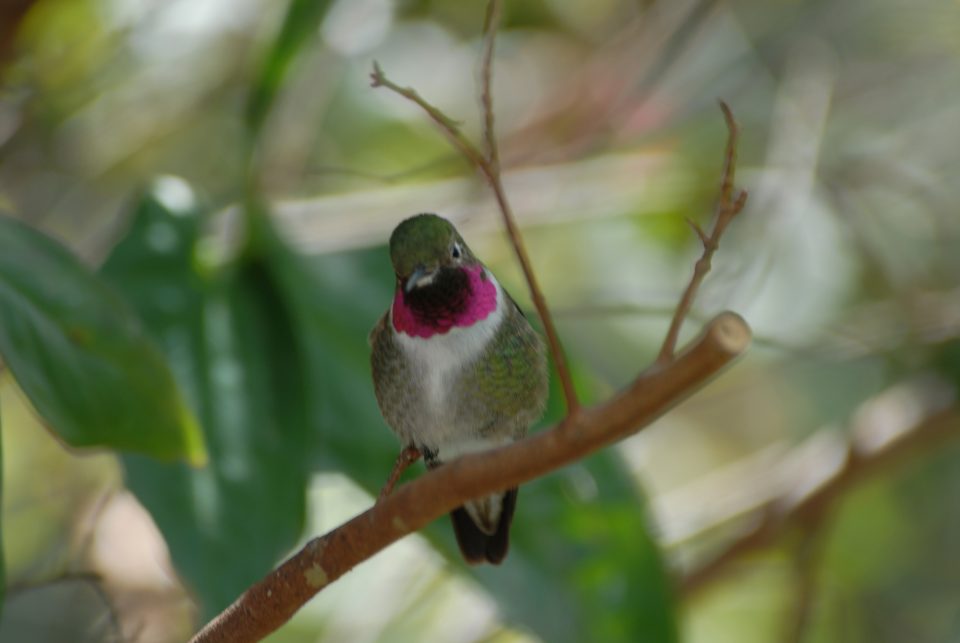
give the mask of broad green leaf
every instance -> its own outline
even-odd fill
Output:
[[[461,562],[448,519],[438,520],[425,533],[455,564],[478,579],[499,603],[506,618],[550,641],[612,640],[645,640],[667,643],[678,640],[673,601],[661,554],[651,536],[642,497],[615,452],[606,451],[569,468],[528,484],[521,489],[510,554],[502,567],[467,570]],[[305,350],[309,388],[315,394],[313,411],[322,448],[314,451],[319,463],[350,476],[375,494],[389,472],[400,445],[381,419],[372,390],[366,334],[386,308],[392,296],[392,272],[386,251],[382,249],[327,255],[278,265],[278,278],[304,325],[301,346]],[[559,419],[561,395],[555,390],[545,423]]]
[[[148,327],[165,350],[176,375],[197,410],[209,448],[210,466],[199,471],[133,456],[123,459],[129,486],[150,511],[167,540],[175,564],[199,598],[205,617],[218,612],[254,581],[266,574],[299,537],[304,522],[308,429],[302,359],[289,307],[275,283],[270,262],[287,251],[280,245],[257,245],[258,252],[246,255],[227,271],[206,277],[194,259],[200,238],[199,220],[194,213],[179,212],[148,194],[134,213],[131,229],[106,263],[102,272],[131,298]],[[151,242],[158,236],[169,241],[162,248]]]
[[[193,415],[189,411],[160,352],[143,331],[135,314],[121,297],[56,241],[12,218],[0,217],[0,353],[20,386],[44,421],[67,443],[74,446],[103,446],[167,459],[184,458],[197,465],[206,459],[202,436]]]
[[[329,0],[291,0],[279,33],[262,61],[253,84],[246,108],[247,125],[253,137],[257,137],[289,71],[290,65],[303,45],[316,33],[330,3]]]

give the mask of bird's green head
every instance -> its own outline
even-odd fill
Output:
[[[479,262],[473,255],[454,226],[447,220],[434,214],[418,214],[401,222],[392,233],[389,244],[391,260],[399,282],[408,293],[414,288],[430,284],[441,269],[474,265]]]

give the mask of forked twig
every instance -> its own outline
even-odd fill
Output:
[[[710,271],[712,258],[719,246],[719,241],[729,223],[744,207],[747,197],[746,190],[738,190],[734,197],[734,186],[739,128],[729,107],[722,99],[719,103],[725,119],[728,131],[720,189],[720,193],[713,220],[713,228],[708,236],[701,227],[691,220],[686,220],[702,243],[703,253],[694,266],[694,272],[676,308],[668,331],[657,358],[657,363],[662,365],[674,359],[680,329],[690,310],[699,288],[706,275]]]

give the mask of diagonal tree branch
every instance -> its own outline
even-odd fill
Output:
[[[656,362],[622,391],[598,406],[581,410],[552,320],[528,259],[501,182],[493,123],[492,96],[490,86],[494,39],[500,12],[500,0],[492,0],[489,9],[482,75],[486,154],[482,154],[460,131],[456,123],[409,88],[401,87],[388,80],[375,62],[372,85],[386,87],[420,106],[450,139],[456,148],[484,175],[494,193],[548,337],[548,342],[565,392],[568,412],[564,420],[553,428],[498,449],[467,455],[440,467],[403,486],[365,512],[323,536],[318,537],[241,595],[237,600],[193,637],[192,643],[257,641],[284,624],[305,602],[362,561],[469,500],[513,487],[569,464],[641,430],[692,393],[748,348],[751,338],[750,329],[741,317],[728,311],[712,319],[689,348],[676,357],[673,353],[676,337],[672,339],[668,359]],[[735,130],[731,127],[720,203],[726,202],[733,185]],[[674,321],[679,326],[706,271],[697,270]],[[723,208],[711,236],[711,255],[732,214],[723,215]],[[743,206],[744,192],[737,198],[736,212]],[[729,125],[733,117],[724,105]]]
[[[403,486],[365,512],[323,536],[313,539],[300,551],[252,587],[194,637],[191,643],[236,642],[258,641],[288,620],[306,601],[362,561],[473,498],[500,491],[548,473],[641,430],[700,387],[745,350],[750,343],[750,331],[745,322],[735,313],[726,312],[713,319],[689,348],[666,366],[657,365],[640,374],[631,384],[604,404],[584,409],[553,428],[499,449],[463,457],[436,469]]]

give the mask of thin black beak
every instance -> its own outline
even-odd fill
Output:
[[[426,269],[423,265],[419,265],[415,269],[407,279],[404,284],[404,289],[405,293],[409,293],[425,279],[429,281],[435,271]]]

